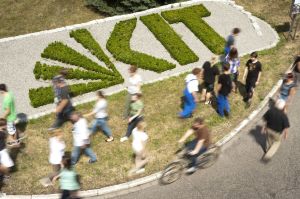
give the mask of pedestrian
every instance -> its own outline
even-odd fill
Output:
[[[124,118],[126,118],[129,116],[129,112],[131,100],[132,95],[136,94],[137,93],[142,93],[141,89],[142,81],[142,76],[137,73],[138,69],[136,66],[132,65],[131,65],[129,69],[129,76],[127,90],[128,92],[125,105],[125,109]]]
[[[217,90],[217,110],[218,114],[222,117],[225,115],[229,116],[230,110],[230,106],[228,101],[228,97],[231,92],[232,88],[232,81],[230,75],[230,64],[228,63],[223,63],[223,67],[224,73],[219,76]]]
[[[296,84],[294,79],[295,77],[293,73],[292,72],[288,72],[290,73],[287,73],[285,79],[284,79],[279,92],[279,99],[280,99],[284,100],[286,104],[285,105],[285,111],[287,111],[287,108],[296,92]]]
[[[133,129],[132,133],[133,137],[132,147],[135,157],[135,164],[134,168],[130,170],[129,175],[134,174],[132,173],[139,174],[145,172],[145,168],[144,167],[145,165],[148,161],[146,157],[146,145],[147,141],[149,138],[146,132],[145,131],[146,124],[144,121],[140,121],[137,125],[137,127]]]
[[[188,151],[188,155],[190,155],[190,159],[191,161],[189,165],[188,164],[189,170],[188,168],[187,173],[194,173],[196,170],[197,162],[197,158],[206,151],[209,147],[211,143],[211,138],[210,133],[204,122],[203,118],[197,117],[194,121],[192,126],[182,137],[178,142],[181,144],[184,143],[193,133],[195,138],[191,141],[186,144],[186,147]]]
[[[204,83],[204,87],[202,90],[202,97],[201,101],[204,101],[206,105],[207,104],[211,104],[211,97],[214,90],[215,78],[216,76],[220,74],[218,67],[216,64],[218,60],[219,59],[215,56],[213,56],[210,62],[205,62],[202,67],[202,71],[203,75],[200,75],[203,77]]]
[[[70,120],[70,116],[71,114],[74,110],[74,108],[72,104],[70,95],[69,88],[65,81],[64,77],[60,76],[57,76],[53,78],[53,83],[55,88],[56,108],[55,112],[56,114],[56,119],[54,123],[48,130],[50,131],[60,127],[66,122]]]
[[[61,170],[59,174],[60,175],[55,176],[52,181],[54,183],[58,179],[59,179],[61,192],[62,192],[61,197],[61,199],[79,199],[78,195],[78,191],[80,188],[79,177],[78,175],[72,166],[72,161],[70,156],[69,153],[66,153],[63,158],[61,164],[62,169]]]
[[[128,127],[125,136],[123,136],[120,140],[120,142],[123,142],[128,140],[133,130],[139,122],[143,120],[143,113],[144,105],[141,99],[143,94],[137,93],[133,95],[132,96],[129,110],[128,123]]]
[[[14,166],[14,163],[11,158],[6,148],[7,128],[7,123],[6,119],[0,118],[0,175],[3,175],[5,179],[6,178],[9,178],[10,169]]]
[[[107,137],[106,142],[110,142],[114,140],[111,130],[108,126],[107,123],[108,119],[107,108],[107,101],[102,91],[98,91],[97,94],[98,99],[94,107],[93,111],[89,113],[84,115],[84,117],[94,116],[95,118],[90,129],[90,130],[92,134],[96,133],[98,129],[101,129],[103,132]]]
[[[17,117],[15,105],[15,101],[14,96],[12,92],[8,91],[7,86],[4,84],[0,84],[0,94],[4,97],[2,105],[3,115],[0,117],[6,119],[7,123],[7,133],[9,134],[8,139],[8,146],[12,146],[16,147],[20,146],[20,141],[16,139],[18,139],[18,133],[15,124]]]
[[[187,75],[185,79],[185,88],[183,92],[184,97],[183,109],[181,113],[179,115],[180,118],[187,118],[192,117],[192,115],[196,108],[196,105],[199,101],[197,94],[199,90],[198,85],[199,87],[199,81],[197,80],[201,78],[201,69],[199,68],[194,68],[192,71],[192,73]]]
[[[260,61],[258,60],[258,56],[257,52],[252,52],[250,55],[250,59],[247,61],[244,73],[243,80],[245,83],[246,95],[244,99],[244,101],[248,103],[250,105],[254,92],[254,88],[259,84],[262,72],[262,65]]]
[[[234,28],[231,33],[228,37],[226,41],[225,48],[224,50],[225,56],[229,54],[230,50],[234,47],[236,47],[235,44],[235,40],[237,39],[235,39],[239,34],[242,31],[238,28]]]
[[[239,74],[240,60],[238,56],[238,52],[236,48],[234,46],[230,51],[228,55],[225,58],[225,62],[229,63],[230,65],[230,72],[233,85],[233,90],[236,94],[237,92],[237,86],[238,78]]]
[[[90,158],[88,162],[91,163],[95,163],[97,160],[97,158],[90,146],[90,142],[89,135],[90,135],[88,127],[87,120],[81,116],[81,113],[77,112],[73,112],[71,115],[71,120],[74,125],[73,126],[73,143],[72,160],[72,164],[75,165],[78,161],[83,150],[85,154],[90,157]]]
[[[280,146],[282,137],[287,140],[288,132],[288,128],[290,127],[289,120],[286,114],[285,112],[284,114],[285,101],[281,99],[278,99],[275,104],[276,105],[272,107],[264,114],[263,119],[265,123],[263,127],[262,132],[264,134],[266,134],[267,138],[267,147],[265,155],[263,156],[263,160],[267,161],[271,159],[274,154],[275,154],[279,147]]]

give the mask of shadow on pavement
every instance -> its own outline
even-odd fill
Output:
[[[264,153],[265,151],[266,153],[266,136],[261,133],[262,129],[262,126],[257,125],[255,129],[252,129],[249,133],[250,135],[254,137],[257,144],[260,145]]]

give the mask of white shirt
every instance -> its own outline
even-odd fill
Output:
[[[65,142],[60,140],[56,137],[53,137],[49,139],[49,145],[50,149],[49,162],[52,164],[60,164],[63,156],[64,154],[64,150],[66,146],[65,147]]]
[[[144,132],[139,131],[137,128],[134,128],[132,132],[133,140],[132,144],[132,148],[135,153],[138,153],[142,151],[145,147],[143,143],[147,140],[148,140],[148,135]]]
[[[108,115],[106,111],[107,105],[107,101],[105,99],[102,99],[98,100],[95,106],[93,111],[94,113],[96,118],[106,118]]]
[[[192,74],[188,74],[185,79],[185,80],[187,87],[189,93],[198,92],[199,90],[198,86],[199,84],[198,80],[196,76]]]
[[[140,75],[138,74],[136,74],[134,75],[130,77],[129,76],[128,92],[128,93],[133,94],[137,93],[141,93],[141,91],[139,87],[140,84],[141,86],[142,80],[142,79]]]
[[[89,139],[89,132],[87,120],[83,118],[81,118],[74,124],[73,135],[73,145],[76,146],[82,146],[86,144],[90,144],[87,142]]]

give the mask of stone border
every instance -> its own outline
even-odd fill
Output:
[[[97,24],[106,21],[110,21],[127,18],[136,17],[142,14],[153,13],[151,12],[159,11],[170,8],[177,8],[183,6],[188,6],[198,2],[207,1],[226,2],[239,10],[243,13],[247,15],[258,35],[262,34],[259,26],[256,21],[256,17],[255,17],[249,12],[245,11],[243,7],[235,4],[235,1],[229,0],[192,0],[187,2],[177,3],[151,9],[137,13],[119,16],[111,17],[107,19],[94,20],[89,22],[60,28],[22,35],[19,36],[0,39],[0,43],[34,36],[47,34],[55,32],[59,32],[63,30],[70,30],[81,27],[89,25]],[[161,171],[153,174],[139,179],[116,185],[105,187],[100,189],[88,190],[79,192],[80,197],[104,196],[108,194],[116,193],[152,182],[158,180],[161,175]],[[277,83],[268,94],[260,104],[256,110],[255,110],[235,128],[229,133],[224,137],[215,144],[221,146],[227,143],[235,136],[257,116],[267,104],[269,100],[276,92],[280,87],[282,80],[279,80]],[[0,198],[15,199],[55,199],[59,198],[60,194],[38,195],[7,195],[3,192]],[[268,46],[264,48],[257,49],[254,51],[260,51],[272,48],[276,46],[280,39],[277,33],[271,26],[263,20],[262,21],[268,25],[277,39],[273,43]],[[152,83],[168,79],[172,77],[178,76],[184,73],[190,71],[188,70],[182,72],[171,75],[146,82],[144,83],[147,84]],[[55,110],[51,110],[30,116],[29,115],[29,119],[36,119],[51,113]],[[91,102],[97,98],[93,98],[87,99],[73,104],[76,106],[80,104]],[[113,92],[106,94],[111,95],[126,90],[124,89],[120,89]],[[249,53],[245,53],[240,55],[243,56]],[[293,65],[289,67],[289,71],[293,66]]]

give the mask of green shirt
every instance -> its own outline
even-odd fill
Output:
[[[6,111],[8,108],[10,111],[10,112],[6,119],[7,119],[8,122],[14,122],[16,120],[17,116],[15,106],[14,97],[12,93],[10,92],[8,92],[6,96],[4,98],[2,107],[3,111]]]
[[[130,115],[131,117],[135,115],[139,112],[139,110],[143,109],[144,106],[142,101],[140,100],[137,101],[130,104]]]
[[[60,189],[63,190],[72,190],[70,191],[79,190],[80,188],[80,186],[77,180],[77,175],[75,171],[74,170],[62,169],[59,176],[60,176]]]

